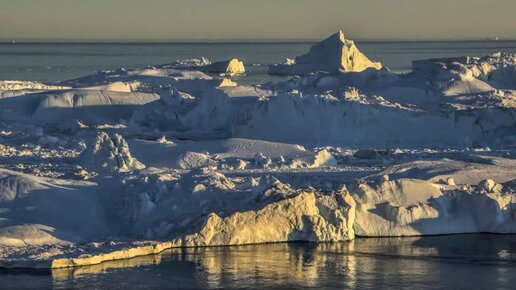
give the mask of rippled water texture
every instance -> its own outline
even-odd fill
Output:
[[[172,62],[178,59],[200,58],[204,56],[214,61],[227,59],[235,57],[242,59],[247,65],[248,75],[244,78],[240,78],[240,83],[259,83],[280,78],[266,75],[267,69],[265,65],[281,62],[287,57],[291,58],[307,52],[312,43],[304,42],[302,43],[117,43],[0,43],[0,79],[35,80],[44,82],[69,79],[86,75],[101,70],[106,70],[122,67],[142,67]],[[516,53],[516,41],[472,41],[470,42],[357,42],[359,49],[372,59],[379,61],[394,71],[406,71],[410,69],[412,60],[436,57],[463,56],[480,56],[497,51]]]

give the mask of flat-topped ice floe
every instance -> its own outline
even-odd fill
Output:
[[[77,89],[86,89],[90,88],[108,90],[130,90],[136,92],[158,92],[164,88],[173,88],[190,93],[200,93],[207,89],[217,87],[234,86],[238,85],[227,78],[214,77],[210,76],[205,73],[198,70],[186,69],[192,67],[185,64],[185,68],[177,69],[169,68],[170,66],[174,67],[174,65],[166,65],[157,67],[149,67],[141,69],[125,69],[123,68],[110,71],[104,71],[83,77],[61,82],[60,84],[71,86]]]
[[[213,62],[203,57],[204,58],[199,59],[179,60],[175,62],[158,66],[156,68],[167,69],[175,69],[182,70],[199,71],[211,73],[217,73],[226,76],[230,76],[241,75],[245,73],[245,67],[243,62],[236,58],[233,58],[228,60]]]
[[[26,90],[59,90],[70,89],[70,87],[64,86],[57,86],[44,84],[39,82],[29,81],[7,80],[0,80],[0,91]]]
[[[199,66],[199,70],[207,72],[218,73],[225,75],[231,76],[244,74],[245,72],[245,67],[243,62],[237,59],[233,59],[225,61],[211,63],[211,64],[200,67]]]
[[[342,31],[339,32],[320,42],[312,46],[309,52],[304,55],[296,57],[295,60],[286,60],[285,63],[269,66],[269,73],[283,75],[303,75],[315,72],[322,71],[330,73],[349,72],[359,72],[369,68],[379,69],[383,66],[378,62],[374,62],[368,59],[363,53],[359,51],[355,44],[352,40],[346,39]]]
[[[118,120],[121,118],[130,118],[134,110],[139,106],[156,100],[161,97],[157,94],[153,93],[131,92],[107,91],[91,88],[86,89],[77,89],[61,91],[49,91],[18,95],[6,98],[0,98],[0,120],[5,121],[43,122],[70,121],[77,119],[95,123],[107,120]]]

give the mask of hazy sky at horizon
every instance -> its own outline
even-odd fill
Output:
[[[0,0],[0,39],[123,39],[198,40],[260,39],[318,39],[341,29],[352,39],[417,39],[421,40],[444,39],[484,39],[498,36],[503,39],[516,39],[516,0]]]

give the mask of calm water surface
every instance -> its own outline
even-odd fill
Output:
[[[413,238],[358,239],[352,242],[332,244],[281,244],[177,250],[168,251],[163,254],[101,264],[94,266],[60,270],[33,272],[0,270],[0,288],[13,289],[35,288],[76,289],[275,289],[446,289],[516,289],[516,235],[462,235]]]
[[[306,52],[313,43],[307,42],[299,43],[143,43],[0,43],[0,79],[35,80],[45,82],[70,79],[93,73],[97,71],[124,67],[128,68],[169,63],[179,59],[199,58],[203,56],[207,57],[212,61],[223,60],[235,57],[242,59],[247,65],[248,72],[247,77],[240,80],[241,83],[259,83],[279,78],[266,75],[266,65],[281,62],[287,57],[291,58]],[[498,51],[516,53],[516,41],[470,41],[468,42],[357,42],[358,47],[372,59],[379,61],[394,71],[405,71],[410,69],[412,60],[436,57],[459,56],[467,55],[472,56],[480,56]]]

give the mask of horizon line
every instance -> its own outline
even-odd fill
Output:
[[[54,39],[32,38],[0,38],[0,44],[27,43],[27,44],[48,43],[61,43],[65,44],[80,43],[92,43],[127,44],[135,43],[149,44],[158,43],[183,44],[212,44],[235,43],[315,43],[324,39],[260,39],[106,39],[78,39],[58,38]],[[467,39],[384,39],[365,38],[361,39],[351,39],[356,42],[439,42],[506,42],[516,41],[516,39],[475,38]]]

